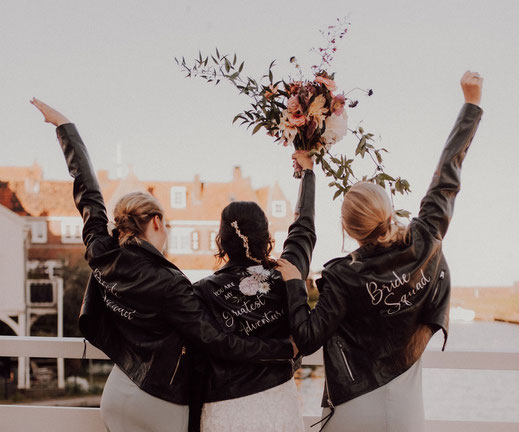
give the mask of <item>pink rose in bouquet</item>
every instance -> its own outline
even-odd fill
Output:
[[[302,114],[296,115],[298,114],[289,114],[288,116],[288,120],[291,125],[297,127],[301,127],[305,125],[306,123],[306,117]]]
[[[334,114],[339,116],[343,113],[346,101],[345,95],[341,94],[340,95],[336,95],[332,100],[330,107],[331,112]]]
[[[287,105],[288,113],[298,115],[302,114],[302,109],[298,96],[291,96],[288,100]]]
[[[332,79],[327,78],[323,76],[317,75],[319,76],[316,76],[314,81],[317,83],[319,83],[325,85],[327,89],[331,92],[335,91],[337,88],[336,84],[335,83]]]

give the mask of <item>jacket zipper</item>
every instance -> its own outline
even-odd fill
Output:
[[[186,354],[186,348],[187,347],[183,346],[180,354],[177,361],[176,366],[175,368],[169,384],[171,385],[173,382],[178,370],[182,356]]]
[[[331,399],[331,396],[329,386],[328,384],[326,371],[325,369],[325,374],[324,374],[327,397],[327,401],[330,409],[331,408],[333,410],[335,408]]]
[[[349,363],[345,354],[343,350],[343,345],[341,341],[339,340],[336,341],[336,342],[340,350],[343,360],[344,363],[348,371],[350,377],[352,381],[355,381]]]

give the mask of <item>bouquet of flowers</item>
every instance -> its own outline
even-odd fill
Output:
[[[347,96],[354,91],[361,92],[368,96],[374,94],[371,89],[364,90],[356,88],[346,93],[339,93],[334,79],[336,74],[327,71],[337,50],[337,42],[346,35],[348,28],[346,21],[338,19],[336,24],[321,32],[326,40],[325,46],[312,50],[319,54],[322,63],[312,66],[312,79],[305,79],[303,72],[295,56],[290,59],[298,73],[298,77],[287,80],[275,80],[273,72],[275,61],[271,62],[267,73],[258,80],[248,76],[243,76],[244,62],[239,62],[236,55],[222,55],[217,48],[215,53],[204,57],[200,52],[198,58],[188,65],[184,57],[174,59],[188,77],[199,77],[217,85],[223,80],[227,81],[235,87],[238,91],[251,99],[250,108],[241,112],[234,117],[233,123],[239,121],[255,134],[263,128],[270,137],[286,146],[291,145],[297,150],[310,150],[316,158],[316,163],[320,164],[326,176],[334,178],[329,185],[337,188],[334,198],[346,193],[354,182],[360,180],[351,167],[355,158],[369,156],[375,165],[373,175],[363,175],[361,179],[378,183],[385,188],[388,182],[391,194],[410,192],[409,184],[406,180],[388,175],[384,170],[382,154],[387,149],[375,147],[372,133],[364,133],[363,127],[348,129],[348,121],[347,108],[355,108],[359,102]],[[357,139],[354,156],[349,158],[344,155],[332,155],[331,150],[332,146],[343,138],[350,131]],[[293,176],[299,177],[300,173],[297,169]],[[405,211],[398,211],[405,217]]]

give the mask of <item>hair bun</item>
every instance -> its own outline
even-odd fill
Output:
[[[163,212],[162,208],[156,199],[150,193],[136,192],[132,192],[122,197],[117,203],[114,209],[114,219],[116,227],[119,232],[119,244],[124,245],[133,238],[138,237],[144,234],[148,223],[154,215],[158,215],[163,219]]]

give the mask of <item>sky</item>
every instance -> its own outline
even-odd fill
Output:
[[[41,116],[28,102],[33,95],[58,109],[76,124],[89,149],[95,169],[108,169],[115,175],[117,145],[122,146],[123,160],[143,180],[188,180],[198,173],[204,181],[229,181],[236,164],[257,188],[277,181],[294,204],[299,183],[292,176],[290,149],[278,145],[262,132],[252,136],[246,129],[230,124],[235,114],[248,107],[248,99],[223,82],[216,88],[199,79],[186,79],[173,60],[176,55],[190,59],[218,48],[221,52],[236,53],[245,63],[244,72],[257,78],[265,73],[271,61],[276,59],[275,77],[286,78],[293,72],[288,59],[295,55],[307,71],[318,59],[309,50],[323,44],[319,31],[345,15],[351,23],[347,37],[340,43],[332,68],[339,89],[372,88],[375,94],[370,99],[359,94],[359,107],[348,111],[350,127],[361,124],[378,137],[378,143],[391,151],[385,158],[386,171],[410,180],[412,194],[395,198],[395,208],[405,208],[416,215],[446,138],[464,101],[458,82],[465,70],[478,71],[484,78],[483,119],[463,166],[461,191],[456,202],[456,211],[443,246],[455,285],[510,285],[519,280],[517,219],[519,180],[517,171],[519,126],[518,29],[519,4],[513,1],[450,0],[428,1],[248,1],[91,1],[87,2],[0,0],[0,99],[0,146],[0,165],[30,165],[37,160],[47,179],[68,179],[67,170],[52,127],[42,121]],[[317,243],[312,267],[317,270],[329,259],[343,254],[339,217],[341,200],[334,201],[326,180],[317,166]],[[333,152],[351,155],[355,147],[355,138],[348,136],[334,147]],[[346,241],[345,250],[355,249],[354,243]]]

